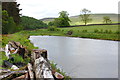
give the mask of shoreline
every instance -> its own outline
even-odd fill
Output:
[[[65,37],[76,38],[87,39],[100,40],[111,41],[115,41],[119,42],[120,40],[117,40],[107,39],[95,38],[83,37],[85,38],[81,37],[70,36],[66,36],[56,35],[30,35],[28,38],[29,40],[30,36],[54,36],[61,37]]]

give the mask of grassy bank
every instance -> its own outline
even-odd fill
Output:
[[[43,35],[58,36],[67,36],[74,37],[89,38],[97,39],[112,40],[116,40],[116,41],[120,40],[118,37],[118,36],[120,32],[118,30],[119,26],[117,25],[101,25],[97,26],[98,25],[94,26],[85,26],[77,27],[61,28],[55,28],[55,29],[51,31],[47,29],[30,30],[26,30],[15,33],[14,34],[2,35],[2,37],[0,37],[2,41],[1,40],[0,42],[2,42],[2,47],[6,47],[4,46],[10,41],[14,41],[19,42],[26,47],[26,49],[30,52],[25,55],[27,55],[31,54],[31,50],[33,49],[37,49],[37,47],[34,47],[32,43],[30,43],[29,36],[34,35]],[[24,60],[20,57],[17,55],[12,55],[18,59],[14,61],[20,62],[21,61],[27,63],[30,61],[30,57],[29,57]],[[56,64],[52,63],[51,64],[52,68],[64,75],[66,74],[62,71],[59,70],[61,69],[57,69]],[[6,56],[5,58],[5,53],[3,52],[1,53],[0,54],[1,55],[2,55],[0,60],[0,64],[4,63],[3,62],[3,60],[7,60]],[[67,34],[69,31],[73,33],[70,35]],[[1,66],[0,68],[2,68]]]
[[[29,52],[24,54],[27,55],[31,54],[32,49],[36,49],[38,48],[33,46],[33,45],[28,38],[29,38],[30,34],[31,35],[33,34],[31,32],[33,31],[20,31],[22,32],[14,33],[15,34],[2,35],[1,39],[2,41],[2,47],[5,47],[6,43],[7,45],[9,41],[14,41],[19,42],[23,45],[25,46],[28,51]],[[27,64],[29,61],[30,63],[30,57],[28,57],[24,59],[20,56],[17,54],[13,54],[10,56],[14,57],[15,61],[14,62],[10,62],[14,64],[15,63],[21,62]],[[70,77],[66,75],[66,74],[62,69],[62,71],[58,68],[57,67],[55,63],[53,62],[51,62],[51,65],[53,69],[54,70],[62,74],[63,76],[64,74],[65,80],[70,80]],[[8,60],[6,56],[5,57],[5,52],[0,52],[1,57],[0,58],[0,62],[1,66],[0,64],[0,69],[5,69],[7,68],[3,67],[2,66],[4,60]]]
[[[28,51],[28,53],[24,53],[26,54],[24,55],[29,57],[27,57],[24,59],[20,56],[17,54],[12,54],[11,57],[14,57],[14,61],[9,61],[14,64],[15,63],[23,63],[27,64],[30,60],[30,57],[28,55],[32,54],[31,53],[32,48],[33,49],[37,49],[37,47],[34,47],[32,43],[30,43],[30,40],[28,40],[29,35],[27,34],[21,34],[23,35],[19,34],[15,33],[17,34],[14,34],[2,35],[1,39],[2,41],[1,45],[2,43],[2,47],[5,47],[6,43],[7,45],[9,41],[14,41],[19,42],[23,45],[25,46]],[[8,60],[8,58],[6,57],[4,52],[0,52],[1,57],[0,58],[0,62],[1,66],[0,64],[0,69],[4,68],[2,66],[4,60]]]
[[[113,40],[117,41],[120,40],[118,36],[119,36],[119,32],[120,33],[118,29],[120,27],[117,25],[98,25],[94,26],[84,26],[76,27],[62,28],[58,28],[52,31],[50,31],[47,29],[41,29],[29,31],[23,31],[13,34],[15,35],[19,36],[18,35],[22,36],[20,35],[26,36],[27,34],[27,37],[31,35],[48,35],[53,36],[51,35],[56,36],[63,36],[78,37],[85,38],[100,39],[109,40]],[[68,31],[71,31],[72,33],[71,35],[67,35]],[[27,41],[26,39],[25,41]]]
[[[70,30],[74,31],[72,32],[74,33],[70,36],[85,38],[101,39],[108,40],[120,40],[118,36],[119,36],[119,32],[120,33],[118,29],[120,27],[117,25],[98,25],[94,26],[88,26],[76,27],[66,28],[60,29],[66,32]]]

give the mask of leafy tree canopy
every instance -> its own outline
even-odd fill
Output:
[[[24,28],[26,30],[31,30],[35,29],[46,28],[47,26],[47,24],[43,23],[43,22],[32,17],[24,16],[22,16],[21,19],[21,24]]]
[[[90,19],[91,11],[88,10],[84,8],[84,9],[81,10],[81,12],[80,17],[82,22],[83,22],[86,26],[88,22],[92,21],[91,17]]]
[[[9,17],[13,17],[14,22],[18,25],[20,22],[20,16],[19,11],[20,13],[21,9],[19,9],[20,4],[17,4],[17,2],[2,2],[2,10],[6,10],[8,13]]]
[[[55,26],[60,27],[70,26],[69,21],[70,23],[70,20],[68,16],[69,14],[68,15],[67,11],[63,11],[59,12],[60,16],[57,18],[55,18],[54,23]]]
[[[109,16],[104,16],[103,18],[103,22],[107,24],[109,23],[113,23],[112,22]]]
[[[6,34],[15,32],[17,29],[16,30],[16,25],[13,19],[13,17],[9,17],[8,12],[4,10],[2,12],[2,34]]]

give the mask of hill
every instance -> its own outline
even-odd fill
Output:
[[[105,16],[109,16],[111,19],[113,23],[117,23],[118,21],[118,14],[92,14],[91,17],[93,19],[91,23],[88,24],[96,24],[103,23],[103,17]],[[73,16],[69,17],[71,21],[70,24],[73,25],[79,25],[83,24],[80,20],[79,15],[75,15],[77,16]],[[43,22],[48,23],[49,23],[49,22],[54,20],[54,18],[45,18],[41,19]]]
[[[22,16],[21,19],[21,24],[24,28],[26,30],[31,30],[35,29],[46,28],[47,26],[47,24],[40,20],[36,19],[32,17],[24,16]]]
[[[48,20],[48,21],[53,19],[55,18],[44,18],[39,20],[44,21]]]

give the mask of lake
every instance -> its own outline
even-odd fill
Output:
[[[35,46],[40,48],[45,49],[48,51],[48,56],[50,60],[56,62],[54,63],[58,64],[58,67],[64,70],[67,74],[73,78],[118,78],[118,41],[101,40],[91,39],[79,38],[71,37],[53,36],[30,36],[30,38],[29,38],[34,45]]]

